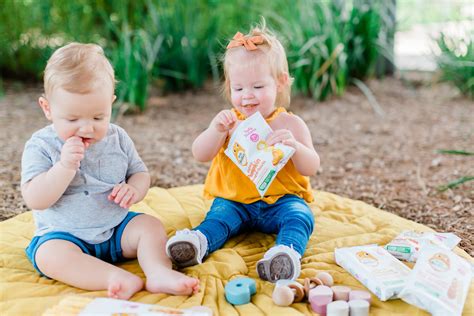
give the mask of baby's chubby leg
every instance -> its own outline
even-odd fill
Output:
[[[35,260],[38,267],[42,273],[51,278],[85,290],[107,290],[109,297],[120,299],[128,299],[143,288],[143,282],[141,278],[127,271],[82,252],[78,246],[71,242],[59,239],[53,239],[47,241],[39,247],[36,253]]]
[[[161,222],[157,218],[144,214],[135,217],[129,222],[124,231],[121,239],[123,256],[127,258],[133,258],[137,257],[141,267],[146,275],[146,289],[153,293],[165,293],[177,295],[188,295],[195,293],[199,290],[199,280],[173,270],[171,260],[166,256],[165,249],[167,238],[165,230]]]

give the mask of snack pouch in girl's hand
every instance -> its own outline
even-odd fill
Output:
[[[427,246],[421,250],[418,260],[408,278],[407,283],[399,295],[400,298],[408,303],[428,311],[434,316],[455,315],[461,315],[471,282],[472,273],[470,265],[467,261],[454,253],[450,250],[443,247],[433,246]]]
[[[335,257],[336,263],[345,269],[377,296],[382,301],[398,298],[397,295],[405,285],[408,276],[411,270],[401,262],[391,255],[387,250],[380,246],[375,245],[369,245],[335,249]]]
[[[421,248],[428,245],[435,245],[452,249],[459,243],[461,239],[453,233],[422,232],[409,231],[403,231],[389,243],[385,247],[390,253],[398,259],[412,262],[416,262]]]
[[[232,135],[225,153],[242,171],[245,175],[249,177],[255,185],[262,198],[280,169],[282,169],[294,153],[294,148],[278,143],[272,146],[268,146],[265,140],[272,131],[271,127],[267,123],[258,111],[238,125]]]

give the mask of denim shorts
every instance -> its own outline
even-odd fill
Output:
[[[45,276],[39,269],[35,261],[36,252],[41,245],[47,241],[54,239],[66,240],[71,242],[81,248],[82,251],[87,254],[107,262],[112,263],[120,262],[127,259],[122,256],[121,240],[124,230],[130,220],[143,213],[129,212],[122,222],[117,226],[115,228],[112,236],[107,240],[98,244],[90,244],[76,237],[69,233],[57,231],[48,233],[41,236],[35,236],[27,247],[25,251],[28,258],[38,272],[43,276]]]

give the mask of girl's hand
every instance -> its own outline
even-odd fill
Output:
[[[286,129],[278,129],[280,130],[276,130],[267,137],[266,141],[269,146],[271,146],[277,143],[281,143],[288,146],[293,147],[296,151],[297,143],[297,142],[293,134],[290,130]]]
[[[80,167],[80,163],[84,157],[85,147],[84,143],[83,143],[81,138],[77,136],[74,136],[67,139],[63,146],[61,150],[61,155],[60,162],[62,166],[68,169],[76,170]]]
[[[114,187],[111,193],[109,194],[108,199],[113,202],[120,205],[120,207],[124,208],[128,208],[135,203],[138,202],[138,190],[133,186],[126,183],[120,183]]]
[[[226,133],[230,131],[234,126],[237,121],[237,117],[233,111],[229,110],[223,110],[217,114],[211,122],[210,126],[212,127],[220,133]]]

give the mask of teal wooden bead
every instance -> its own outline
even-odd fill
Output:
[[[256,284],[254,280],[250,278],[237,278],[227,283],[225,287],[225,294],[226,300],[230,303],[234,305],[240,305],[249,303],[252,295],[256,294]]]

